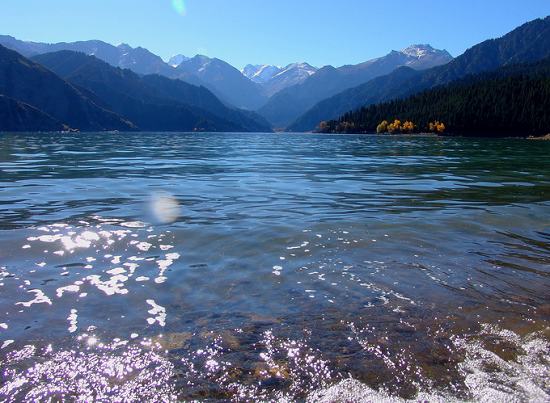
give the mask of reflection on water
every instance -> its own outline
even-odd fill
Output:
[[[156,134],[63,136],[44,134],[0,137],[0,355],[2,400],[29,401],[53,399],[168,401],[180,399],[353,401],[370,400],[549,400],[549,370],[550,167],[544,163],[550,153],[550,144],[517,140],[494,140],[312,135]]]

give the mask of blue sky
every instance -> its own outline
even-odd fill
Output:
[[[12,35],[21,39],[48,42],[100,39],[115,44],[124,42],[134,46],[143,46],[165,58],[177,53],[192,55],[199,53],[223,59],[240,68],[248,63],[265,63],[283,65],[297,61],[306,61],[316,66],[358,63],[416,43],[429,43],[438,48],[445,48],[455,56],[484,39],[500,36],[524,22],[550,14],[550,0],[0,0],[0,33]]]

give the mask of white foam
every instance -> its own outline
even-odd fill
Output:
[[[26,307],[29,307],[35,304],[45,304],[52,305],[51,301],[42,291],[38,289],[33,289],[35,290],[29,290],[28,293],[33,293],[35,294],[35,298],[33,300],[25,302],[17,302],[16,305],[22,305]]]
[[[6,340],[6,342],[5,340],[0,348],[3,349],[7,347],[11,344],[14,343],[14,340]]]
[[[145,242],[140,242],[136,244],[136,248],[140,250],[145,252],[149,251],[149,249],[153,246],[151,243]]]
[[[145,301],[153,308],[147,312],[155,316],[147,318],[147,322],[152,326],[156,321],[160,326],[164,327],[166,323],[166,317],[167,317],[165,308],[159,305],[153,299],[149,299]]]
[[[69,326],[68,331],[71,333],[75,333],[78,328],[78,311],[75,309],[71,309],[70,314],[67,319],[69,322]]]
[[[120,225],[124,227],[131,228],[142,228],[146,227],[146,224],[140,221],[134,221],[130,222],[123,222],[118,225]]]
[[[58,298],[62,297],[65,292],[76,293],[80,291],[80,286],[75,284],[67,286],[58,288],[56,291],[56,294]]]

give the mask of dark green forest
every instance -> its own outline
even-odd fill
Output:
[[[407,121],[414,123],[414,129],[405,132],[430,132],[430,123],[436,121],[444,123],[446,134],[473,136],[515,136],[544,135],[550,132],[550,58],[536,63],[507,66],[490,73],[469,76],[453,83],[422,92],[407,98],[369,106],[346,114],[336,120],[321,123],[320,131],[330,133],[375,133],[381,122]]]

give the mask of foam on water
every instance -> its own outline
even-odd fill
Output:
[[[416,396],[409,400],[393,395],[391,389],[376,390],[355,379],[347,378],[329,387],[315,391],[307,397],[307,402],[376,402],[399,403],[425,401],[434,402],[461,402],[465,401],[488,402],[547,402],[550,398],[550,342],[540,333],[535,333],[522,337],[508,330],[503,330],[493,325],[484,325],[481,333],[465,337],[454,337],[454,345],[464,355],[464,359],[458,365],[465,387],[462,393],[466,397],[458,397],[445,392],[434,390],[419,389]],[[507,361],[485,347],[482,340],[488,337],[493,341],[507,342],[517,350],[517,357]],[[394,366],[389,361],[387,365]]]
[[[480,334],[469,338],[455,337],[455,345],[465,353],[466,357],[460,365],[460,369],[465,378],[465,382],[474,400],[487,402],[506,401],[550,401],[550,344],[547,339],[543,338],[541,333],[535,333],[523,338],[511,331],[500,329],[493,325],[485,324]],[[489,337],[494,344],[507,344],[512,347],[517,355],[514,359],[506,360],[487,348],[482,340]]]
[[[157,304],[154,300],[150,299],[146,301],[152,308],[147,312],[153,316],[146,319],[149,325],[153,325],[156,322],[159,326],[164,327],[166,324],[166,309]]]
[[[46,304],[51,305],[52,303],[51,299],[46,295],[45,295],[43,291],[38,289],[32,289],[27,292],[35,295],[34,299],[31,300],[26,302],[17,302],[16,305],[21,305],[25,307],[29,307],[35,304]]]

